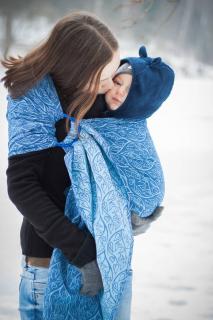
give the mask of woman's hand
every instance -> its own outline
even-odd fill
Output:
[[[83,295],[93,296],[97,295],[101,288],[102,289],[103,288],[103,284],[101,274],[96,260],[94,260],[84,265],[83,267],[79,268],[82,274],[83,283],[81,289],[80,288],[80,293]]]

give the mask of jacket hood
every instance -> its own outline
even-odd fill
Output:
[[[139,57],[128,57],[121,60],[121,65],[127,61],[132,67],[132,73],[133,77],[129,92],[127,97],[121,106],[116,110],[109,110],[106,112],[107,116],[118,117],[132,118],[133,117],[146,118],[151,116],[162,104],[168,97],[172,89],[174,82],[175,75],[173,69],[168,65],[159,57],[154,58],[148,57],[147,52],[145,46],[141,46],[139,50]]]

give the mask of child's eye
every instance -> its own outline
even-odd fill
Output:
[[[122,84],[117,80],[113,80],[114,83],[120,86]]]

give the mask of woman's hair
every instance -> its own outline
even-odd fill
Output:
[[[1,61],[2,65],[7,69],[5,76],[1,79],[12,97],[16,98],[24,94],[28,89],[32,88],[35,83],[48,73],[50,74],[56,86],[61,102],[66,108],[66,114],[76,117],[76,126],[92,106],[97,96],[100,80],[101,73],[104,67],[112,60],[113,54],[118,48],[118,42],[106,25],[101,22],[98,18],[87,12],[82,11],[72,12],[58,21],[53,28],[47,39],[23,57],[14,58],[10,56]],[[66,130],[69,131],[69,119],[66,119]],[[86,85],[89,85],[87,91],[83,90]],[[92,90],[92,83],[94,86]]]

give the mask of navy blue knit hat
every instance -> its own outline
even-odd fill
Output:
[[[132,69],[132,73],[133,77],[130,89],[127,97],[123,103],[118,109],[114,110],[109,110],[106,112],[107,116],[118,117],[133,118],[146,118],[151,116],[161,105],[165,101],[169,95],[173,87],[175,74],[171,67],[164,63],[160,57],[152,58],[147,56],[146,48],[143,45],[139,50],[139,57],[129,57],[121,60],[121,65],[127,62],[131,65]]]

